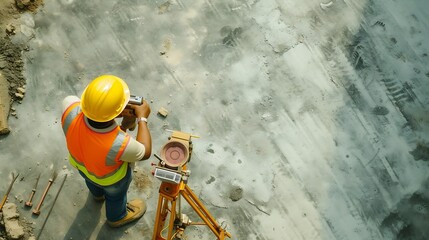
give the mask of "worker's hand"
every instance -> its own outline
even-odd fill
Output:
[[[134,129],[136,125],[136,117],[134,116],[124,115],[122,120],[120,128],[124,131],[128,130],[126,129],[134,130]]]
[[[128,106],[134,110],[135,117],[139,118],[143,117],[148,118],[149,114],[150,116],[151,111],[150,107],[146,101],[147,100],[143,100],[143,104],[141,105],[133,105],[131,104]]]

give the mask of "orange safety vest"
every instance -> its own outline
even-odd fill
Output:
[[[121,130],[119,126],[109,132],[103,133],[99,133],[92,130],[88,127],[84,119],[84,115],[80,108],[80,102],[75,102],[66,109],[62,116],[62,125],[64,133],[66,137],[67,147],[70,153],[69,158],[70,164],[85,174],[92,181],[102,186],[107,186],[115,183],[123,178],[127,174],[128,163],[120,160],[120,158],[124,151],[131,137]]]

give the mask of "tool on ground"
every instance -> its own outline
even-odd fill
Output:
[[[155,155],[161,162],[155,168],[154,176],[162,181],[159,191],[159,196],[153,235],[153,240],[187,239],[184,234],[185,228],[191,225],[207,225],[216,236],[218,240],[223,240],[226,238],[232,238],[231,234],[227,232],[225,228],[218,224],[214,218],[207,209],[193,192],[187,184],[187,181],[190,175],[190,170],[187,170],[186,164],[190,161],[193,146],[191,140],[192,135],[185,133],[172,130],[172,134],[168,142],[161,148],[161,156]],[[187,215],[182,213],[181,208],[181,197],[183,197],[187,202],[204,222],[192,222]],[[168,229],[167,237],[163,237],[163,231]],[[169,216],[168,225],[164,228],[168,214]]]
[[[28,201],[25,202],[25,206],[30,207],[33,205],[32,200],[36,191],[37,186],[41,175],[40,173],[36,179],[36,182],[29,197]]]
[[[67,174],[66,174],[60,186],[51,206],[47,215],[37,236],[36,239],[37,240],[39,239],[42,232],[49,217],[55,204],[60,192],[61,192],[63,186],[66,180],[67,176]]]
[[[50,179],[49,179],[47,187],[46,187],[44,192],[36,208],[34,209],[33,210],[33,214],[38,215],[40,215],[40,209],[47,194],[51,186],[55,180],[57,175],[56,171],[54,171]]]
[[[18,177],[19,176],[19,172],[15,177],[13,172],[12,175],[12,181],[10,185],[0,204],[0,211],[1,211],[3,207],[7,200],[9,194],[11,190],[14,183]]]

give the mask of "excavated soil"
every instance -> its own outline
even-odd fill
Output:
[[[0,135],[9,133],[7,123],[1,123],[2,119],[8,120],[10,112],[12,116],[16,114],[12,105],[16,102],[20,103],[22,101],[25,94],[25,88],[26,80],[23,74],[24,64],[22,57],[22,52],[29,50],[28,46],[17,41],[14,41],[14,37],[20,33],[20,17],[23,12],[34,12],[43,4],[43,0],[1,0],[0,3]],[[21,219],[20,221],[26,232],[24,239],[28,239],[33,232],[32,223]],[[2,221],[0,221],[0,239],[9,239],[7,235]]]
[[[29,12],[33,13],[43,4],[43,0],[2,0],[0,3],[0,84],[0,134],[7,134],[9,131],[7,124],[7,119],[10,112],[13,116],[17,114],[14,112],[13,103],[22,101],[25,94],[25,85],[26,81],[23,73],[24,63],[22,59],[22,52],[30,50],[25,43],[19,43],[19,41],[14,41],[14,36],[21,34],[20,31],[20,17],[22,13]]]

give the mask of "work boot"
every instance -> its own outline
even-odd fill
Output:
[[[146,205],[144,201],[140,199],[136,199],[127,203],[127,215],[123,218],[117,221],[113,222],[107,221],[110,227],[120,227],[126,224],[137,220],[141,218],[144,214],[146,210]]]

